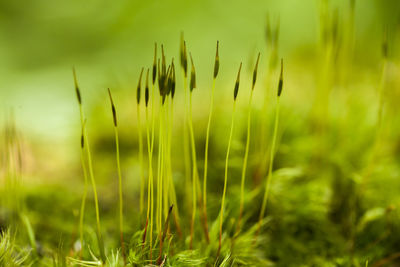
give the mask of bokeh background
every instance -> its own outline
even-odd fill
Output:
[[[362,231],[370,221],[378,220],[378,225],[371,226],[370,235],[360,235],[361,255],[377,242],[377,260],[393,253],[400,240],[392,238],[382,248],[380,231],[386,227],[386,211],[399,205],[400,143],[398,101],[400,94],[400,2],[396,0],[278,0],[128,1],[89,0],[85,1],[3,1],[0,6],[0,125],[5,127],[14,120],[23,144],[24,183],[38,196],[43,189],[42,200],[32,197],[32,221],[38,231],[53,228],[44,222],[45,218],[55,225],[60,225],[64,217],[43,217],[44,203],[60,198],[57,194],[71,194],[59,208],[76,216],[82,188],[82,180],[79,155],[80,130],[79,111],[74,90],[72,67],[76,69],[87,117],[87,128],[93,144],[95,168],[102,198],[104,213],[113,214],[114,197],[115,171],[112,119],[106,89],[112,89],[117,107],[121,130],[122,162],[129,202],[134,213],[139,189],[139,168],[137,150],[136,89],[141,68],[151,68],[155,43],[164,45],[168,60],[178,62],[180,37],[183,32],[196,66],[198,86],[194,92],[194,122],[201,156],[208,113],[216,40],[220,45],[220,72],[216,84],[215,122],[211,134],[211,157],[214,165],[210,170],[210,177],[216,177],[211,186],[211,217],[217,214],[222,184],[223,163],[231,114],[233,87],[239,63],[244,62],[239,97],[238,125],[232,148],[232,183],[237,185],[229,194],[238,193],[238,188],[245,136],[246,113],[253,66],[257,53],[261,52],[259,75],[255,93],[253,129],[256,137],[264,115],[269,138],[271,133],[275,106],[273,98],[278,78],[277,63],[270,63],[271,50],[276,49],[277,58],[283,58],[285,65],[285,81],[276,167],[278,179],[273,189],[272,214],[282,221],[282,228],[276,225],[268,241],[279,239],[276,249],[269,247],[266,254],[274,260],[283,260],[287,251],[293,252],[294,261],[301,262],[307,260],[307,253],[337,255],[345,251],[338,244],[347,244],[350,211],[356,186],[369,163],[381,97],[379,91],[384,80],[383,92],[384,112],[378,152],[373,152],[375,161],[368,190],[358,216]],[[182,181],[182,151],[179,131],[175,130],[173,155],[177,181]],[[182,77],[177,75],[176,129],[182,125],[183,104]],[[279,24],[279,42],[274,49],[266,40],[266,25],[274,28]],[[335,28],[338,33],[338,41],[330,48],[324,40],[324,30]],[[327,113],[320,113],[318,90],[328,88]],[[387,70],[382,75],[382,45],[386,35],[388,46]],[[400,233],[399,216],[396,212],[392,234]],[[249,168],[254,170],[259,154],[250,158]],[[45,235],[41,239],[56,244],[59,238]],[[67,233],[73,232],[72,221],[61,229]],[[248,180],[251,185],[260,183],[260,177]],[[259,143],[255,139],[251,151],[256,151]],[[327,49],[332,50],[331,61],[327,60]],[[268,114],[260,115],[266,102]],[[296,206],[299,201],[306,203],[301,210]],[[111,219],[106,225],[113,226]],[[312,248],[303,248],[304,243]]]

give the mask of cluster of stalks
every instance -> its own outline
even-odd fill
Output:
[[[163,45],[161,45],[161,56],[157,57],[158,47],[155,43],[153,64],[151,68],[142,68],[139,77],[136,95],[139,151],[140,177],[140,212],[141,218],[145,217],[141,242],[142,255],[148,254],[146,258],[152,262],[156,248],[159,252],[156,261],[159,265],[165,262],[164,244],[167,239],[171,242],[172,221],[179,238],[183,235],[182,231],[172,167],[172,142],[174,134],[174,100],[176,87],[176,69],[173,57],[168,65]],[[188,234],[188,248],[193,250],[195,237],[196,223],[198,217],[204,233],[204,240],[207,246],[211,241],[208,226],[207,203],[207,180],[209,164],[209,143],[213,113],[214,93],[220,65],[219,50],[219,42],[217,42],[212,80],[210,106],[206,131],[205,154],[202,187],[200,181],[196,148],[196,141],[193,120],[193,91],[197,87],[196,78],[196,71],[192,54],[188,52],[185,40],[182,34],[180,54],[180,63],[183,77],[184,105],[183,143],[185,166],[186,200],[191,203],[190,230]],[[81,93],[77,81],[75,70],[73,70],[76,93],[80,111],[81,133],[81,158],[84,180],[84,189],[82,200],[79,224],[82,251],[84,247],[84,218],[89,176],[92,184],[95,204],[98,243],[101,259],[104,263],[106,259],[101,229],[98,199],[91,155],[86,127],[86,121],[83,110]],[[223,188],[220,211],[217,219],[219,227],[217,258],[220,254],[222,246],[224,229],[223,228],[229,177],[229,161],[235,122],[235,113],[238,99],[242,62],[240,64],[233,90],[233,101],[231,123],[225,160],[225,166]],[[247,165],[250,147],[250,136],[253,93],[256,84],[260,54],[259,52],[253,71],[248,109],[246,142],[241,175],[239,216],[236,224],[235,239],[241,232],[243,216]],[[116,108],[110,89],[108,89],[115,136],[116,164],[118,180],[120,241],[123,258],[126,264],[128,252],[125,247],[124,240],[123,176],[121,170],[119,137]],[[281,95],[283,83],[283,63],[281,63],[281,70],[278,87],[276,116],[271,147],[268,174],[265,181],[265,189],[259,217],[257,236],[264,217],[271,180],[278,127],[279,111],[279,100]],[[147,149],[147,176],[143,151],[141,115],[141,99],[142,79],[145,74],[144,102],[145,116],[145,133]],[[158,130],[157,164],[155,176],[153,162],[156,130]],[[155,88],[158,88],[159,104],[155,102]],[[189,64],[190,58],[190,75],[188,84]]]

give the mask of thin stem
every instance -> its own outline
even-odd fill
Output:
[[[233,104],[231,127],[228,142],[227,152],[226,154],[225,165],[224,182],[223,193],[222,197],[220,213],[219,228],[219,245],[217,255],[219,255],[221,249],[222,243],[222,234],[223,216],[225,204],[226,191],[228,178],[228,174],[229,158],[231,143],[233,134],[235,114],[236,104],[236,99]]]
[[[185,182],[186,188],[186,196],[190,196],[191,191],[190,187],[191,167],[190,159],[189,142],[188,121],[188,117],[187,90],[187,77],[185,76],[183,71],[182,71],[184,83],[184,114],[183,135],[183,143],[185,171],[186,183]],[[190,203],[187,207],[190,208]]]
[[[97,230],[97,235],[100,254],[103,263],[106,262],[106,259],[104,247],[104,243],[102,238],[100,222],[100,220],[98,198],[95,179],[94,177],[92,159],[91,155],[89,141],[88,143],[87,132],[85,128],[84,133],[84,140],[85,140],[87,156],[89,173],[92,185],[94,195],[95,205],[96,218]],[[80,112],[83,119],[83,112],[81,104],[80,106]]]
[[[141,222],[143,217],[144,203],[144,186],[145,182],[144,173],[143,154],[143,147],[142,134],[141,121],[140,108],[140,104],[138,104],[137,107],[137,114],[138,128],[139,148],[139,154],[140,174],[141,181],[140,186],[140,214]]]
[[[154,186],[153,171],[152,162],[154,146],[154,126],[155,122],[154,113],[154,108],[155,104],[154,99],[154,85],[153,83],[151,92],[152,96],[152,103],[151,101],[152,107],[152,115],[151,121],[152,125],[151,134],[150,153],[149,162],[149,171],[151,172],[151,176],[149,176],[150,188],[150,196],[151,194],[150,201],[151,199],[150,208],[150,233],[149,237],[150,243],[149,249],[150,247],[150,260],[152,260],[152,242],[153,230],[154,202]]]
[[[159,127],[159,140],[158,161],[158,167],[157,186],[158,190],[157,191],[157,229],[160,237],[161,237],[162,227],[162,195],[163,167],[164,163],[163,154],[164,149],[163,130],[163,120],[164,108],[162,104],[162,98],[160,98],[160,106]]]
[[[251,120],[252,101],[253,95],[253,90],[251,90],[251,92],[248,107],[247,129],[246,145],[243,163],[241,180],[241,184],[240,205],[239,216],[238,220],[237,229],[236,233],[238,234],[240,232],[241,226],[241,220],[243,215],[244,199],[244,191],[246,174],[248,158],[250,142]]]
[[[147,142],[148,158],[148,178],[147,199],[147,204],[146,221],[145,228],[143,236],[142,248],[143,250],[146,240],[148,225],[150,219],[151,201],[152,196],[151,193],[152,189],[151,188],[153,176],[152,163],[152,158],[151,147],[149,123],[148,107],[146,105],[146,111],[145,109],[146,115],[146,138]]]
[[[83,116],[81,116],[82,135],[82,139],[81,141],[83,144],[81,144],[81,162],[84,178],[84,190],[83,192],[81,206],[79,223],[80,227],[80,236],[81,248],[80,255],[82,258],[83,246],[84,248],[83,230],[83,226],[85,210],[85,205],[87,194],[88,180],[87,169],[85,161],[84,151],[84,135],[83,137],[84,127]]]
[[[192,205],[192,212],[191,227],[190,244],[189,246],[191,250],[193,242],[194,236],[194,223],[196,214],[197,206],[197,193],[196,189],[198,182],[198,173],[197,164],[196,151],[194,133],[193,129],[192,114],[192,94],[190,91],[189,102],[189,127],[192,151]]]
[[[257,237],[260,231],[263,218],[264,218],[265,211],[270,188],[270,186],[272,175],[272,171],[274,159],[276,142],[278,128],[279,120],[279,111],[280,107],[279,102],[279,96],[277,99],[277,103],[275,117],[274,129],[273,134],[271,147],[270,156],[269,166],[267,180],[265,186],[265,190],[263,198],[263,200],[260,212],[257,231],[256,233],[256,237]]]
[[[118,127],[114,125],[115,138],[116,152],[117,170],[118,174],[119,192],[119,220],[120,234],[120,238],[122,253],[124,259],[124,263],[126,262],[126,258],[124,242],[123,235],[123,200],[122,183],[122,179],[120,163],[120,155],[119,142],[119,138]]]
[[[169,116],[170,118],[169,109],[169,97],[168,97],[165,102],[165,113],[163,118],[166,129],[165,137],[166,141],[164,152],[165,164],[165,171],[164,190],[164,194],[163,199],[164,203],[163,208],[164,206],[164,217],[166,218],[168,214],[169,206],[169,202],[168,204],[169,198],[169,193],[170,175],[169,170],[170,172],[170,149],[169,151],[170,142],[169,144],[170,138],[170,131]]]
[[[207,127],[206,134],[205,153],[204,166],[203,187],[203,205],[205,216],[207,216],[207,185],[208,165],[208,157],[209,139],[209,135],[212,117],[213,111],[214,94],[215,88],[215,77],[213,80],[211,95],[210,109]]]
[[[181,236],[182,235],[180,225],[180,219],[178,207],[177,203],[176,192],[173,179],[172,172],[172,165],[171,161],[172,157],[171,158],[172,137],[173,122],[174,116],[174,101],[172,97],[171,101],[169,122],[170,126],[168,130],[168,159],[169,157],[168,168],[169,182],[171,187],[169,188],[171,189],[169,195],[172,204],[175,208],[173,213],[174,219],[179,236]]]

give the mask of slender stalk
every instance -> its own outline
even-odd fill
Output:
[[[160,98],[160,109],[159,114],[160,112],[159,121],[159,138],[158,161],[157,182],[157,230],[159,234],[159,236],[161,236],[162,226],[162,195],[163,167],[164,163],[163,152],[164,148],[163,131],[163,124],[164,108],[162,104],[162,98]]]
[[[190,186],[191,168],[190,155],[189,138],[188,123],[189,125],[188,116],[188,104],[187,97],[188,99],[187,90],[188,92],[187,83],[187,77],[182,70],[183,76],[183,80],[184,80],[183,84],[184,92],[184,113],[183,134],[183,147],[184,159],[186,183],[185,182],[186,188],[186,195],[190,197],[191,190]],[[190,205],[190,201],[188,201],[189,206]]]
[[[210,109],[207,126],[206,135],[205,151],[204,166],[203,187],[203,209],[204,221],[206,228],[206,238],[208,244],[209,242],[208,226],[207,211],[207,185],[208,163],[208,158],[209,140],[209,136],[211,123],[213,112],[214,93],[215,89],[215,79],[216,81],[215,77],[213,80],[211,92],[211,96]]]
[[[241,181],[241,189],[240,202],[239,217],[238,219],[236,235],[240,234],[241,225],[241,221],[243,213],[244,201],[244,190],[246,174],[248,158],[250,141],[251,119],[253,93],[257,77],[258,66],[260,57],[260,53],[258,53],[257,59],[253,73],[253,77],[250,97],[249,100],[248,109],[247,128],[247,132],[246,143],[244,159],[243,163]]]
[[[251,121],[252,100],[253,96],[253,90],[251,90],[251,92],[248,107],[247,128],[246,144],[245,148],[245,152],[244,156],[243,163],[241,178],[240,201],[239,215],[238,220],[237,229],[236,233],[239,234],[241,227],[241,220],[243,215],[244,199],[244,191],[246,174],[248,158],[250,141]]]
[[[178,234],[180,237],[182,234],[180,224],[180,219],[178,207],[177,202],[176,192],[173,180],[172,173],[171,153],[172,143],[172,134],[174,114],[174,100],[175,99],[171,98],[170,113],[170,117],[169,123],[170,125],[168,133],[168,156],[169,160],[168,165],[168,173],[170,177],[169,181],[170,185],[169,197],[170,197],[172,205],[174,205],[175,209],[173,214]]]
[[[224,183],[220,212],[219,218],[220,216],[219,223],[219,243],[217,255],[219,255],[221,249],[222,243],[222,232],[223,218],[225,203],[226,191],[227,187],[228,175],[229,157],[234,126],[235,113],[236,105],[236,101],[235,99],[233,106],[232,116],[230,132],[228,142],[228,146],[225,161]]]
[[[229,157],[234,127],[235,116],[236,104],[237,97],[239,89],[240,77],[242,63],[240,63],[239,71],[238,72],[237,77],[234,88],[234,100],[233,104],[232,117],[230,133],[229,135],[227,151],[225,161],[225,162],[224,185],[220,211],[219,230],[219,244],[217,254],[217,258],[218,258],[221,250],[222,244],[222,232],[223,218],[225,205],[225,201],[227,186],[228,177]]]
[[[268,173],[267,180],[265,185],[265,189],[261,208],[259,216],[258,225],[255,237],[255,241],[259,234],[264,216],[267,203],[267,201],[270,189],[270,185],[272,177],[272,171],[274,160],[275,151],[277,134],[279,122],[280,97],[282,92],[283,84],[283,59],[281,59],[281,68],[279,81],[278,85],[277,96],[275,119],[272,141],[270,153],[270,157]]]
[[[146,105],[146,111],[145,109],[146,117],[146,138],[147,142],[148,160],[148,181],[147,186],[148,184],[147,193],[147,204],[146,221],[145,228],[143,236],[142,248],[143,250],[146,241],[147,231],[150,217],[151,203],[151,183],[153,174],[152,171],[152,162],[151,147],[149,123],[148,112],[148,108]]]
[[[143,153],[143,146],[142,135],[141,118],[140,105],[138,102],[137,109],[137,116],[138,128],[139,148],[139,155],[140,175],[141,180],[140,187],[140,215],[142,219],[144,207],[144,189],[145,181],[144,172]]]
[[[83,231],[83,226],[85,210],[85,206],[87,194],[88,180],[87,169],[85,161],[85,156],[84,152],[85,148],[84,135],[84,126],[85,128],[84,122],[81,122],[82,131],[81,138],[81,162],[84,178],[84,192],[83,192],[81,205],[80,214],[79,224],[80,230],[80,239],[81,245],[80,256],[82,257],[83,250],[84,244]]]
[[[203,198],[204,206],[206,206],[207,200],[207,183],[208,163],[208,157],[209,139],[209,135],[211,123],[213,112],[214,92],[215,86],[215,79],[213,79],[212,89],[211,91],[211,95],[210,110],[208,120],[206,133],[205,152],[204,167],[203,186]]]
[[[194,223],[197,210],[197,193],[196,189],[198,181],[198,175],[196,151],[194,133],[193,129],[192,114],[192,92],[190,92],[189,99],[189,128],[191,144],[192,158],[192,212],[190,236],[190,242],[189,246],[191,250],[192,249],[194,236]]]
[[[118,175],[119,197],[119,222],[120,234],[120,238],[122,253],[124,261],[124,264],[126,264],[126,258],[124,242],[123,235],[123,200],[122,183],[122,179],[120,161],[119,135],[117,121],[116,110],[113,101],[110,89],[108,89],[109,97],[110,98],[111,106],[113,117],[114,127],[115,139],[116,153],[117,171]]]
[[[145,180],[144,174],[143,153],[143,145],[142,136],[141,115],[140,103],[141,97],[141,82],[144,69],[142,67],[138,82],[137,89],[137,112],[138,132],[139,154],[140,176],[140,222],[142,223],[143,214],[144,206],[144,190]]]
[[[153,82],[152,91],[152,112],[151,125],[152,123],[151,130],[151,134],[150,153],[150,157],[151,161],[149,161],[149,170],[151,170],[151,177],[149,177],[150,187],[150,196],[151,194],[150,201],[151,199],[150,208],[150,229],[149,234],[150,246],[150,261],[152,258],[152,251],[153,231],[154,211],[154,182],[153,173],[152,160],[154,148],[154,131],[155,127],[154,108],[155,104],[154,99],[154,84]]]
[[[92,159],[89,142],[87,137],[87,133],[85,129],[85,134],[86,148],[88,164],[89,174],[91,180],[94,196],[95,204],[96,220],[97,230],[97,234],[99,246],[100,255],[102,260],[102,262],[106,262],[105,250],[104,249],[104,244],[101,232],[100,217],[99,210],[98,197],[95,179],[94,176]]]
[[[268,197],[269,193],[271,180],[272,176],[272,171],[274,159],[276,142],[277,133],[279,120],[279,99],[278,97],[277,102],[275,117],[274,129],[272,139],[271,149],[270,154],[270,158],[268,172],[267,181],[266,181],[264,194],[261,208],[259,216],[258,226],[256,236],[257,237],[261,228],[262,221],[264,217]]]
[[[164,185],[163,200],[164,204],[163,205],[164,217],[166,218],[168,214],[169,206],[169,188],[171,175],[170,174],[170,152],[169,148],[170,142],[169,144],[170,138],[170,125],[169,121],[170,119],[169,108],[170,100],[168,96],[165,105],[164,124],[166,129],[165,130],[165,141],[166,139],[165,146],[164,154],[165,162],[165,167],[164,165],[165,175]]]
[[[155,93],[154,92],[157,73],[157,45],[155,42],[154,57],[152,72],[152,77],[151,100],[151,140],[150,145],[149,168],[150,173],[151,171],[151,176],[149,176],[150,198],[150,227],[149,240],[150,262],[152,259],[152,245],[153,238],[154,204],[154,186],[153,169],[152,164],[154,145],[154,136],[155,120],[154,116],[155,116],[154,108],[155,104],[154,97]],[[146,112],[146,119],[148,122],[148,116]]]
[[[95,179],[94,176],[92,159],[89,142],[88,140],[86,128],[84,128],[84,132],[83,135],[86,146],[86,151],[88,164],[89,174],[91,181],[92,186],[94,195],[95,207],[96,216],[97,234],[100,256],[103,263],[106,262],[106,258],[105,253],[104,244],[101,232],[100,218],[99,209],[98,198]],[[83,122],[84,115],[83,111],[81,97],[78,85],[75,70],[74,68],[73,70],[74,79],[75,83],[75,87],[78,99],[80,113],[81,125]]]
[[[146,136],[148,156],[148,178],[147,199],[147,205],[146,220],[142,244],[142,249],[143,251],[146,240],[147,232],[149,221],[151,205],[151,183],[153,178],[152,167],[151,141],[150,140],[149,120],[148,109],[149,97],[150,99],[149,92],[149,69],[147,69],[146,79],[145,96],[145,103],[146,125]]]
[[[203,212],[205,232],[206,239],[207,243],[210,243],[208,230],[207,207],[207,185],[208,163],[208,157],[209,139],[209,135],[213,110],[214,94],[216,77],[217,77],[219,70],[219,41],[217,41],[216,48],[215,62],[214,65],[213,80],[211,92],[211,96],[210,109],[207,127],[206,134],[205,154],[204,165],[203,188]]]

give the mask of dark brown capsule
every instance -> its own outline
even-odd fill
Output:
[[[84,146],[84,136],[82,132],[81,137],[81,147],[83,150]]]
[[[157,73],[157,43],[155,43],[154,53],[154,57],[152,71],[152,83],[154,86],[155,82]]]
[[[169,65],[167,71],[165,82],[165,90],[164,95],[166,96],[170,94],[171,92],[172,79],[171,76],[172,69],[171,65]]]
[[[78,102],[81,106],[82,102],[81,96],[77,80],[75,68],[73,66],[73,73],[74,81],[75,89],[77,97]]]
[[[175,68],[174,61],[172,61],[172,75],[171,90],[171,95],[172,99],[174,98],[176,85],[176,81]]]
[[[146,78],[145,94],[145,104],[146,108],[148,106],[149,98],[149,85],[148,81],[149,77],[149,69],[147,69]]]
[[[110,89],[108,87],[108,92],[110,100],[111,106],[113,117],[114,126],[117,127],[117,119],[115,106],[113,101]]]
[[[163,79],[163,74],[161,72],[160,63],[160,59],[158,59],[157,68],[158,78],[159,92],[161,97],[162,95],[164,82]]]
[[[187,55],[186,42],[185,42],[183,33],[181,33],[180,51],[180,63],[182,68],[184,72],[184,76],[187,77],[188,65]]]
[[[140,104],[141,94],[141,84],[142,76],[144,68],[142,68],[141,71],[138,82],[137,89],[137,102],[138,106]]]
[[[215,62],[214,67],[214,71],[213,78],[215,79],[217,77],[219,70],[219,41],[217,41],[216,50]]]
[[[196,76],[194,64],[193,59],[191,54],[190,52],[191,66],[191,70],[190,87],[190,91],[192,92],[195,87],[196,89]]]
[[[235,102],[238,94],[240,80],[240,76],[242,65],[242,63],[240,63],[240,65],[239,70],[237,75],[237,79],[235,83],[234,92],[234,100]]]
[[[167,70],[166,63],[166,59],[164,51],[163,45],[161,45],[161,50],[162,54],[161,61],[161,69],[164,76],[166,75],[166,68]]]
[[[277,96],[280,97],[281,93],[282,93],[283,85],[283,59],[281,59],[281,68],[279,81],[278,86]]]
[[[255,66],[253,73],[252,87],[252,91],[254,89],[257,77],[258,66],[260,57],[260,53],[258,53],[258,54]]]

